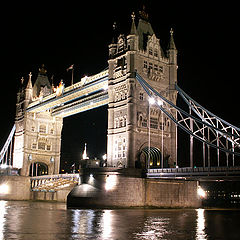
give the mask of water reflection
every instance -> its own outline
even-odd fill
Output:
[[[112,239],[125,240],[144,240],[148,239],[152,240],[159,239],[196,239],[200,240],[209,239],[239,239],[240,229],[238,226],[240,215],[240,211],[232,211],[195,209],[164,209],[160,210],[132,209],[110,210],[80,210],[76,209],[72,210],[66,208],[65,204],[36,202],[22,202],[0,201],[0,239],[26,239],[43,240],[41,239],[54,240],[58,239],[65,240],[71,239],[78,240],[86,240],[91,239],[108,240]]]
[[[170,233],[167,230],[169,222],[169,218],[155,217],[148,217],[144,223],[144,226],[141,232],[140,233],[136,233],[136,239],[144,240],[151,239],[161,239],[166,235]]]
[[[197,221],[196,238],[198,240],[203,240],[207,239],[207,237],[205,231],[205,218],[204,214],[205,210],[203,209],[196,209],[197,213]]]
[[[103,212],[102,219],[102,239],[107,239],[111,237],[112,229],[112,223],[113,219],[112,210],[106,210]]]
[[[0,201],[0,239],[3,239],[4,226],[5,220],[6,206],[6,202],[4,201]]]

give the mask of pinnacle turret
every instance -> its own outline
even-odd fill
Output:
[[[30,71],[29,75],[29,79],[26,87],[28,89],[32,89],[32,83],[31,76],[32,78],[32,74]]]
[[[170,38],[169,47],[169,51],[171,49],[172,50],[176,50],[176,48],[174,40],[173,33],[174,33],[172,27],[170,30]]]
[[[132,18],[132,22],[130,34],[133,35],[137,35],[137,31],[135,23],[135,13],[133,12],[131,16]]]

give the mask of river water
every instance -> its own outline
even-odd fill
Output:
[[[58,203],[19,201],[0,201],[0,239],[37,240],[68,240],[106,239],[117,240],[138,239],[143,240],[166,239],[182,239],[186,240],[191,239],[196,239],[200,240],[209,239],[240,239],[240,210],[215,210],[193,209],[165,209],[161,210],[151,209],[146,210],[142,209],[95,210],[77,209],[67,209],[65,204]]]

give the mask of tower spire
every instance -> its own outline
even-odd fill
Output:
[[[130,34],[133,35],[137,35],[137,31],[135,23],[135,13],[133,12],[131,16],[132,18],[132,22]]]
[[[89,159],[87,156],[87,145],[85,142],[85,146],[84,151],[82,157],[83,160]]]
[[[176,48],[174,40],[173,33],[174,33],[172,27],[170,30],[170,38],[169,47],[169,51],[171,49],[172,50],[176,50]]]
[[[29,75],[29,79],[27,85],[26,89],[27,88],[28,89],[32,89],[32,81],[31,80],[32,74],[30,71]]]

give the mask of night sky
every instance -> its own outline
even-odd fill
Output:
[[[142,7],[142,1],[131,0],[127,1],[101,1],[85,3],[79,2],[73,3],[69,1],[59,1],[53,6],[43,2],[26,6],[17,3],[5,5],[4,13],[1,17],[1,92],[0,96],[1,104],[1,118],[0,147],[2,147],[14,123],[16,96],[22,75],[26,80],[29,72],[33,73],[32,79],[35,80],[40,66],[44,63],[48,71],[48,77],[54,76],[54,84],[57,85],[62,78],[67,86],[71,83],[71,74],[65,71],[71,64],[75,64],[74,82],[78,81],[85,75],[92,75],[99,72],[107,67],[108,53],[108,46],[112,38],[112,25],[116,20],[119,33],[129,34],[131,23],[131,12],[137,13]],[[178,84],[193,98],[205,107],[217,115],[240,128],[239,115],[239,43],[237,3],[225,2],[219,2],[215,5],[202,1],[192,1],[192,5],[175,4],[171,1],[145,1],[146,6],[150,21],[163,49],[166,50],[168,44],[170,27],[173,28],[175,41],[178,52]],[[84,143],[88,142],[88,152],[91,157],[99,157],[106,152],[107,107],[97,109],[64,119],[62,157],[71,163],[81,155]]]

